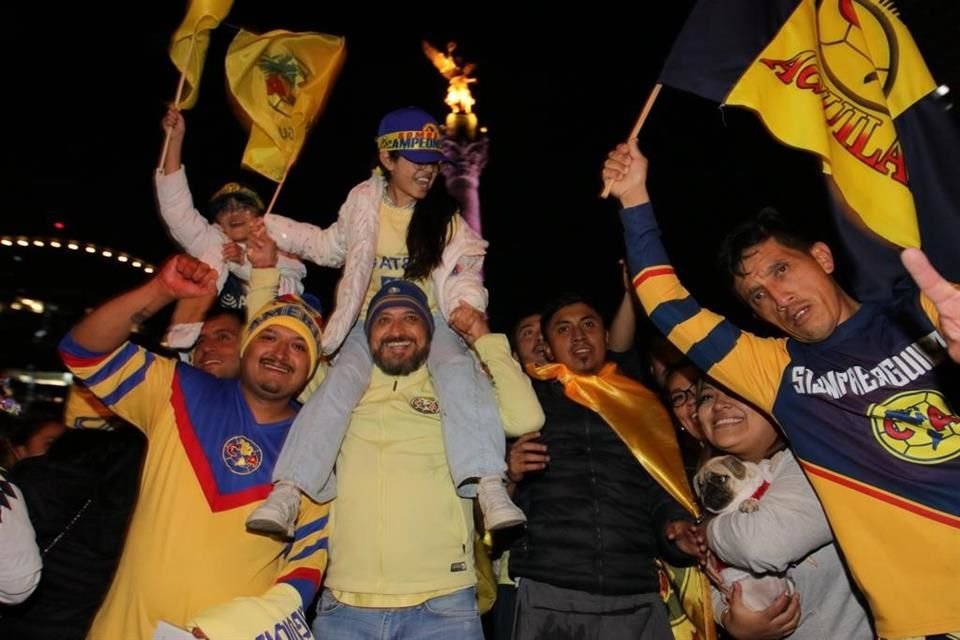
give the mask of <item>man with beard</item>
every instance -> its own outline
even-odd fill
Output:
[[[102,305],[76,325],[59,347],[65,363],[113,412],[143,431],[149,441],[140,494],[116,577],[90,632],[92,638],[149,638],[161,620],[207,633],[211,637],[255,637],[261,630],[308,631],[302,608],[312,600],[326,562],[327,507],[305,500],[292,544],[243,531],[242,522],[270,491],[272,468],[298,408],[293,400],[318,363],[320,329],[310,308],[297,298],[281,298],[263,307],[254,316],[241,341],[240,379],[220,379],[173,359],[159,356],[128,341],[132,328],[174,300],[208,294],[214,290],[215,273],[207,265],[187,256],[176,256],[147,283]]]
[[[476,602],[472,500],[459,498],[446,461],[439,402],[426,363],[434,326],[426,297],[420,288],[407,280],[390,281],[372,298],[364,327],[375,366],[368,389],[354,411],[337,459],[338,495],[331,508],[330,563],[313,630],[317,637],[389,639],[444,638],[483,638]],[[513,359],[505,336],[490,333],[483,313],[463,304],[450,315],[451,325],[476,353],[492,377],[506,435],[515,436],[541,427],[543,417],[530,383]]]

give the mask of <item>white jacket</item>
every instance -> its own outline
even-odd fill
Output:
[[[225,263],[222,256],[223,245],[230,240],[218,225],[209,222],[195,209],[184,169],[182,165],[179,171],[166,175],[158,169],[155,176],[156,190],[160,213],[174,240],[190,255],[206,263],[218,273],[218,291],[222,289],[229,271],[246,283],[250,280],[251,264],[245,257],[243,264]],[[277,266],[280,272],[279,294],[301,294],[303,290],[302,280],[306,275],[305,266],[298,260],[280,255]]]
[[[322,266],[335,267],[344,266],[344,273],[337,287],[335,308],[324,330],[323,352],[328,355],[336,351],[357,319],[372,277],[378,239],[380,206],[384,198],[385,180],[375,173],[371,178],[352,188],[340,210],[337,221],[325,229],[312,225],[269,214],[265,218],[268,231],[280,249],[292,253]],[[446,244],[439,264],[430,274],[435,297],[445,319],[463,301],[481,310],[486,308],[488,296],[482,282],[482,264],[488,242],[479,237],[461,218],[452,238]]]

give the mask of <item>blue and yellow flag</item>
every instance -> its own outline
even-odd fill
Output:
[[[243,165],[277,182],[281,181],[288,167],[292,165],[302,148],[311,125],[323,107],[344,61],[346,51],[344,37],[318,33],[297,33],[279,30],[260,35],[241,30],[230,45],[226,58],[226,74],[232,97],[250,128],[250,136],[243,158]]]
[[[199,84],[209,43],[209,32],[217,27],[230,11],[232,0],[189,0],[186,17],[172,37],[170,49],[171,60],[184,76],[183,90],[177,105],[179,109],[188,109],[194,106],[197,100]]]
[[[923,246],[936,266],[951,279],[960,280],[960,254],[955,247],[960,231],[960,133],[936,98],[936,85],[911,37],[890,0],[701,0],[694,8],[665,65],[660,81],[728,105],[742,106],[755,112],[778,141],[819,155],[824,173],[831,176],[843,201],[872,233],[898,247]],[[844,236],[856,232],[854,225],[839,225]]]

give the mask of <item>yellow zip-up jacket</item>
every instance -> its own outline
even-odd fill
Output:
[[[331,507],[330,557],[326,585],[341,602],[357,606],[376,607],[413,606],[431,598],[474,585],[477,581],[474,566],[472,500],[459,498],[449,472],[442,439],[439,404],[426,366],[407,376],[388,376],[375,366],[369,387],[354,412],[337,461],[338,495]],[[541,428],[544,417],[529,380],[512,357],[505,337],[491,333],[476,341],[476,351],[491,373],[506,435],[513,437]]]

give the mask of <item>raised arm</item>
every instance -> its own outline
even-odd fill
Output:
[[[60,344],[60,354],[75,379],[83,383],[112,411],[150,436],[153,429],[168,424],[158,418],[162,413],[153,399],[156,393],[168,393],[176,367],[175,360],[160,356],[127,341],[132,329],[173,300],[209,293],[212,289],[214,274],[207,265],[187,256],[177,256],[166,263],[150,281],[105,303],[79,322]]]
[[[252,265],[251,274],[246,299],[246,313],[247,323],[264,306],[276,298],[278,291],[280,274],[277,268],[278,256],[278,251],[276,243],[268,234],[262,219],[255,219],[252,224],[250,236],[247,243],[247,257]]]
[[[614,352],[622,353],[632,350],[635,341],[636,327],[636,312],[634,306],[634,294],[628,269],[625,262],[621,260],[621,266],[624,288],[624,295],[609,327],[609,341],[608,348]]]
[[[954,362],[960,363],[960,289],[941,276],[934,268],[921,250],[910,248],[901,253],[902,262],[922,292],[921,303],[927,314],[937,326],[947,343],[949,355]]]
[[[159,273],[146,283],[111,300],[97,308],[77,324],[71,332],[72,340],[82,348],[92,352],[103,353],[110,352],[122,345],[130,336],[132,329],[175,300],[183,298],[200,297],[215,292],[216,273],[206,264],[188,256],[178,255],[164,264]]]
[[[668,259],[660,238],[660,233],[646,187],[647,159],[640,153],[635,140],[628,144],[622,144],[609,155],[603,170],[603,177],[613,182],[612,193],[619,198],[625,208],[621,213],[632,283],[647,314],[660,331],[701,369],[732,390],[766,411],[770,411],[778,390],[783,372],[789,360],[784,339],[763,339],[741,330],[723,317],[701,307],[679,281]]]
[[[451,238],[444,249],[440,265],[432,272],[431,277],[438,293],[438,304],[443,315],[448,318],[462,301],[481,311],[485,311],[488,303],[488,293],[483,283],[483,263],[488,243],[474,232],[460,215],[456,215],[451,222]]]
[[[509,437],[517,437],[537,430],[543,425],[545,418],[528,376],[524,374],[518,363],[512,356],[506,335],[490,333],[485,314],[466,303],[462,303],[451,313],[450,324],[476,352],[481,361],[486,367],[491,377],[505,433]]]
[[[163,167],[163,172],[166,176],[179,170],[182,164],[182,148],[185,135],[185,121],[180,111],[175,106],[170,106],[163,118],[162,125],[164,130],[169,136],[169,143]]]
[[[279,249],[322,266],[336,268],[344,265],[348,248],[345,224],[342,220],[338,220],[325,229],[314,225],[271,213],[263,217],[270,237],[276,242]]]
[[[162,122],[164,129],[171,131],[171,142],[163,169],[156,172],[155,181],[157,200],[161,217],[174,240],[191,256],[202,259],[219,271],[222,266],[221,252],[226,236],[214,225],[209,223],[196,208],[191,194],[182,162],[181,153],[185,130],[185,122],[181,113],[172,106],[165,115]]]

